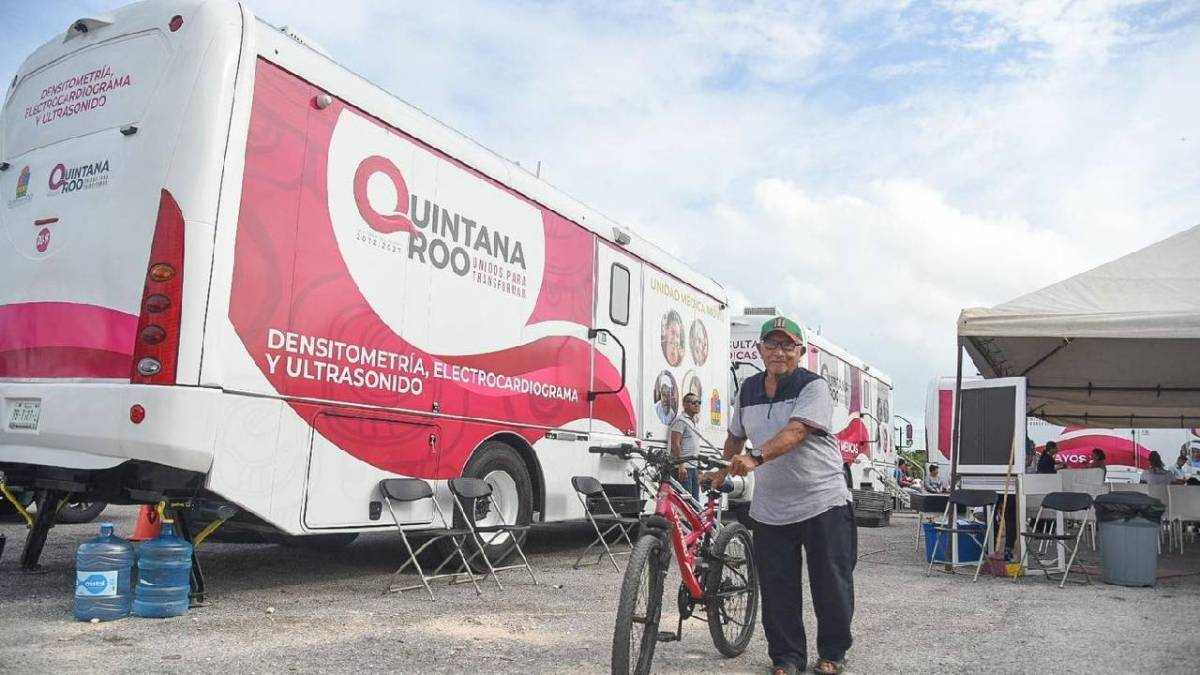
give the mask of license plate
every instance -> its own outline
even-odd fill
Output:
[[[9,430],[37,430],[39,421],[41,404],[40,400],[20,400],[13,401],[8,424]]]

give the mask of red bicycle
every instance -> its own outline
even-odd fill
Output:
[[[622,675],[650,673],[656,643],[680,640],[683,622],[702,610],[716,649],[727,658],[742,654],[752,638],[758,610],[759,590],[749,531],[739,523],[721,524],[719,507],[720,492],[710,488],[703,491],[704,505],[697,502],[675,478],[681,462],[662,451],[648,451],[628,446],[606,452],[628,459],[636,455],[645,460],[645,468],[632,471],[635,481],[645,492],[656,494],[655,514],[643,518],[640,535],[630,554],[621,587],[612,648],[612,673]],[[682,580],[677,596],[679,621],[675,632],[659,630],[665,582],[672,555],[676,558]],[[703,468],[713,469],[727,466],[723,461],[702,457],[697,460]]]

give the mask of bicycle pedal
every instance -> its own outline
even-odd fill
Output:
[[[672,642],[681,640],[679,634],[667,631],[661,631],[657,633],[656,638],[658,642]]]

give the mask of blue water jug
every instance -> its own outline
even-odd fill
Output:
[[[75,617],[82,622],[97,619],[104,621],[122,618],[129,615],[132,597],[131,586],[131,573],[135,558],[132,543],[113,535],[114,527],[111,523],[103,523],[100,527],[100,536],[83,542],[78,548],[76,560]]]
[[[183,615],[189,607],[190,575],[193,548],[191,544],[175,535],[172,523],[164,522],[159,536],[143,544],[140,549],[138,559],[138,578],[133,606],[133,615],[141,617],[161,618]]]

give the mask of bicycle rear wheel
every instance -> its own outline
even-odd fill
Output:
[[[742,524],[734,523],[724,526],[711,547],[713,559],[705,579],[706,611],[710,634],[717,649],[724,657],[736,657],[745,651],[754,633],[758,609],[759,589],[750,533]]]
[[[636,542],[628,560],[621,588],[613,639],[611,671],[614,675],[643,675],[649,673],[657,640],[662,604],[666,559],[661,538],[651,535],[644,535]]]

